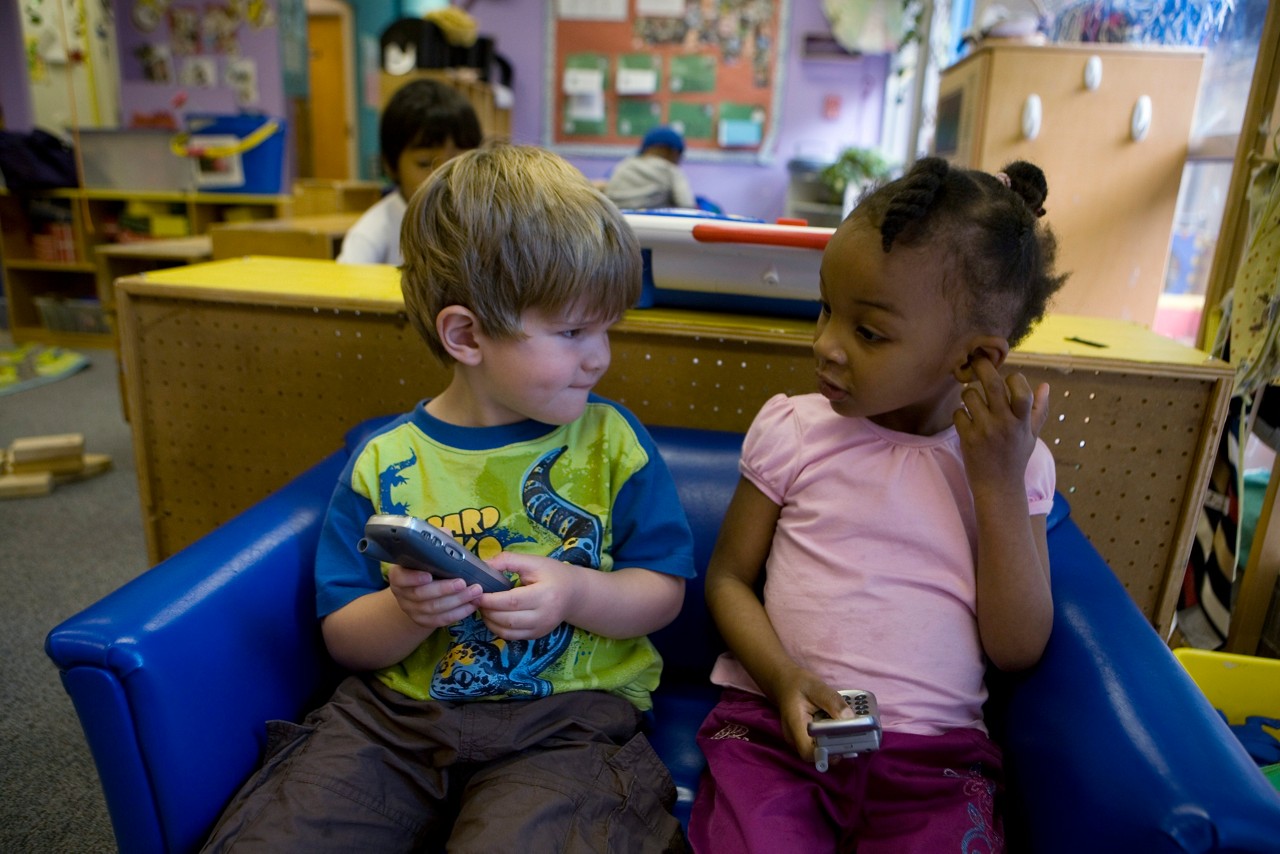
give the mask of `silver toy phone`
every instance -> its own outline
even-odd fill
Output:
[[[830,756],[853,756],[878,749],[881,743],[882,732],[876,698],[870,691],[851,689],[839,691],[856,716],[848,719],[832,718],[820,709],[806,728],[815,743],[815,767],[820,773],[828,770]]]
[[[366,522],[364,536],[356,546],[360,552],[383,562],[396,564],[412,569],[424,571],[440,577],[461,578],[469,584],[479,584],[485,592],[501,592],[513,586],[506,576],[491,567],[457,542],[451,534],[419,518],[406,515],[375,514]]]

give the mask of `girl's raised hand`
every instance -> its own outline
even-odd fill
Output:
[[[962,396],[964,406],[956,411],[954,418],[970,480],[975,489],[986,482],[1016,483],[1020,489],[1027,463],[1048,414],[1049,386],[1043,383],[1033,390],[1024,375],[1016,372],[1004,380],[990,360],[982,356],[975,356],[972,365],[975,381],[965,386]]]

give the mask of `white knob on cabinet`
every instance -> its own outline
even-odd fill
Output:
[[[1096,91],[1101,85],[1103,69],[1101,57],[1097,55],[1091,55],[1085,63],[1083,77],[1085,88],[1090,91]]]
[[[1033,140],[1037,138],[1041,129],[1043,108],[1040,97],[1034,93],[1027,96],[1023,106],[1021,118],[1021,128],[1024,139]]]
[[[1130,130],[1132,139],[1139,142],[1145,139],[1149,132],[1152,120],[1152,103],[1149,95],[1141,95],[1135,102],[1131,116],[1131,126]]]

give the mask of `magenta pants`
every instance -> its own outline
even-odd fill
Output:
[[[983,732],[958,729],[939,736],[885,732],[880,750],[834,762],[826,773],[817,772],[812,762],[804,762],[784,739],[778,712],[766,698],[728,689],[700,728],[697,741],[708,761],[693,808],[689,829],[690,844],[698,854],[721,852],[773,854],[778,851],[855,852],[859,854],[937,854],[944,851],[983,854],[1004,851],[1003,828],[993,806],[1003,787],[1000,749]]]

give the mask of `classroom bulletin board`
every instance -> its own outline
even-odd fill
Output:
[[[657,125],[672,125],[685,136],[687,158],[711,160],[767,160],[775,136],[782,88],[789,0],[555,0],[548,23],[548,122],[549,145],[567,153],[613,155],[634,152],[646,132]]]

